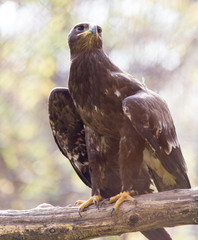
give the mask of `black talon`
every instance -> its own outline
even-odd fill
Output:
[[[81,217],[82,217],[81,212],[81,208],[78,208],[78,212],[80,216]]]
[[[134,205],[138,204],[137,203],[137,202],[134,198]]]
[[[110,200],[110,198],[108,198],[104,199],[101,203],[101,206],[106,202]]]
[[[116,208],[112,208],[110,214],[111,212],[111,218],[113,213],[115,209]]]
[[[93,200],[94,205],[99,209],[99,207],[96,200]]]

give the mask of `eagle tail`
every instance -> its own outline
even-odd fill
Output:
[[[172,239],[168,233],[164,228],[160,228],[158,229],[143,231],[141,232],[147,239],[152,240],[172,240]]]

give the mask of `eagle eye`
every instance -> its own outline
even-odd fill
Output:
[[[84,25],[80,25],[76,27],[77,31],[83,31],[85,29]]]
[[[102,28],[101,27],[97,27],[97,30],[99,34],[102,32]]]

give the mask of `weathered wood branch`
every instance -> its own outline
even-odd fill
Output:
[[[4,210],[0,211],[0,239],[8,240],[13,239],[40,240],[63,239],[70,239],[74,240],[81,239],[89,239],[102,236],[119,235],[123,233],[138,231],[141,231],[163,227],[172,227],[187,224],[198,224],[198,189],[188,189],[186,190],[176,190],[159,193],[136,196],[137,204],[135,207],[132,203],[126,202],[121,205],[118,211],[111,216],[110,211],[113,205],[105,204],[99,210],[94,207],[96,206],[91,206],[82,213],[82,217],[78,215],[77,207],[73,206],[61,207],[54,207],[48,204],[44,204],[40,205],[36,208],[28,210]]]

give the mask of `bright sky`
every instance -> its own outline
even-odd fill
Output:
[[[9,1],[4,3],[0,6],[0,29],[2,36],[8,35],[12,34],[14,30],[14,26],[17,19],[17,4],[13,2]]]
[[[47,20],[48,19],[47,12],[39,3],[29,3],[19,8],[17,3],[16,3],[12,1],[6,1],[6,2],[0,5],[0,32],[2,37],[12,36],[20,33],[21,34],[25,33],[29,31],[30,31],[34,26],[35,30],[39,30],[40,28]]]

